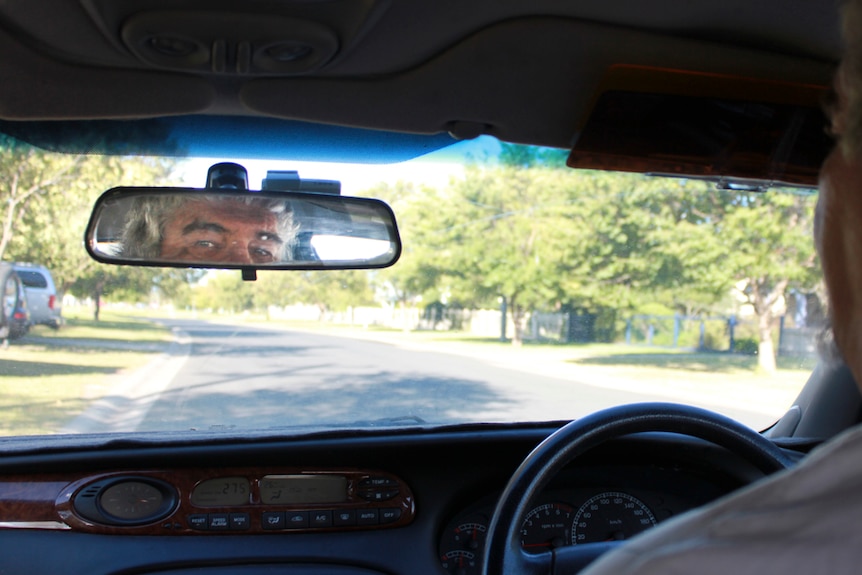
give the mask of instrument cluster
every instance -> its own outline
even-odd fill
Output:
[[[556,481],[531,504],[520,525],[521,548],[527,553],[542,553],[559,547],[597,542],[626,540],[673,516],[705,503],[721,495],[720,488],[706,480],[668,470],[627,471],[595,469],[577,476],[571,474]],[[440,564],[445,572],[460,575],[473,575],[481,572],[481,563],[489,526],[499,494],[484,497],[456,513],[447,524],[440,536],[438,546]],[[617,475],[621,480],[608,482]]]

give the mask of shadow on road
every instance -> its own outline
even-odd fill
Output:
[[[281,389],[262,388],[249,381],[249,389],[236,393],[224,393],[213,389],[219,382],[176,388],[163,393],[153,406],[139,430],[156,430],[244,428],[264,429],[268,428],[316,425],[365,424],[386,420],[444,423],[462,421],[466,417],[479,417],[485,412],[505,409],[513,403],[482,382],[380,371],[346,378],[342,376],[315,379],[313,384],[305,378]],[[264,379],[287,376],[286,372],[259,374]],[[312,371],[320,366],[309,366]],[[226,373],[224,381],[231,380]]]

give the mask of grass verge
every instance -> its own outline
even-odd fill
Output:
[[[91,401],[105,394],[109,389],[114,375],[143,366],[155,353],[166,348],[170,339],[170,332],[150,322],[131,320],[105,313],[103,322],[97,322],[73,315],[67,318],[67,325],[57,331],[41,326],[35,326],[27,337],[13,343],[6,349],[0,350],[0,435],[23,435],[56,433],[68,422],[82,412]]]

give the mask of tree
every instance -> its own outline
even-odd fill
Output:
[[[38,149],[0,135],[0,182],[0,195],[6,206],[0,243],[0,256],[11,260],[37,262],[51,269],[60,295],[76,286],[72,291],[79,295],[91,297],[95,304],[94,315],[98,320],[101,297],[129,289],[139,290],[141,298],[147,295],[153,279],[167,274],[156,269],[134,271],[115,268],[94,262],[82,247],[85,225],[96,198],[108,187],[124,185],[165,185],[170,179],[174,161],[155,158],[57,154]]]
[[[441,290],[441,276],[444,270],[446,254],[452,250],[440,242],[438,227],[444,225],[442,214],[452,209],[447,198],[435,189],[410,183],[399,182],[394,185],[382,184],[364,192],[363,194],[386,201],[396,214],[402,243],[402,253],[396,265],[373,273],[373,283],[379,293],[383,294],[387,301],[398,304],[404,310],[413,307],[418,301],[435,301],[443,297]]]
[[[751,304],[758,318],[759,346],[758,351],[759,367],[767,373],[774,373],[776,366],[772,334],[779,316],[785,313],[784,300],[789,288],[794,287],[804,291],[812,291],[818,281],[815,252],[812,239],[814,200],[812,196],[789,193],[772,192],[767,194],[740,194],[733,198],[726,215],[716,226],[716,239],[729,247],[725,255],[724,268],[738,283],[747,303]]]
[[[222,270],[207,274],[205,283],[196,292],[197,305],[201,308],[234,313],[250,310],[255,307],[254,288],[255,282],[244,281],[239,270]]]
[[[338,271],[288,271],[261,273],[253,289],[255,307],[264,309],[271,305],[282,306],[293,304],[304,304],[317,306],[322,320],[328,311],[343,311],[349,307],[353,307],[373,304],[374,300],[368,277],[368,272],[360,270],[340,270]]]
[[[573,205],[567,172],[545,168],[525,168],[506,165],[492,168],[470,167],[463,179],[455,182],[445,199],[445,208],[439,209],[435,249],[446,262],[442,265],[453,299],[467,306],[496,306],[500,298],[504,299],[513,318],[514,330],[513,345],[522,344],[526,318],[529,311],[553,305],[562,296],[561,271],[566,265],[565,235],[557,232],[570,224]]]
[[[811,291],[817,283],[814,251],[811,239],[813,204],[812,196],[779,192],[757,193],[713,190],[707,182],[653,178],[633,175],[586,173],[577,178],[577,185],[588,194],[581,193],[569,233],[570,265],[566,293],[579,295],[582,301],[630,311],[657,303],[691,316],[711,312],[732,313],[727,307],[730,294],[738,287],[756,314],[759,328],[759,365],[769,374],[775,370],[775,353],[772,334],[788,288]]]
[[[22,143],[0,133],[0,197],[4,205],[0,243],[0,258],[4,258],[17,229],[39,199],[53,192],[65,190],[67,186],[72,186],[84,161],[84,156],[55,156]]]
[[[79,296],[92,298],[93,304],[93,316],[95,321],[99,321],[103,297],[115,294],[125,295],[127,300],[130,294],[140,301],[152,286],[152,270],[147,268],[111,266],[96,264],[89,267],[87,272],[80,275],[72,285],[70,291]]]
[[[569,153],[568,150],[546,148],[500,142],[501,150],[497,158],[500,164],[504,166],[519,168],[529,168],[540,167],[565,169],[565,164]]]

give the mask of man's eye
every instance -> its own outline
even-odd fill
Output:
[[[207,240],[199,240],[194,243],[195,247],[208,248],[210,249],[216,247],[216,245],[214,242]]]
[[[270,251],[260,248],[252,248],[250,251],[251,255],[254,260],[259,262],[270,261],[274,261],[275,259],[273,255]]]

